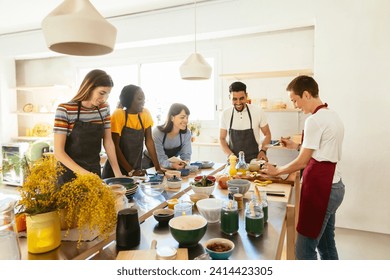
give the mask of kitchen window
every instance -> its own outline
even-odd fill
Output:
[[[167,62],[161,62],[137,64],[118,66],[98,67],[106,72],[113,78],[114,86],[108,100],[112,113],[117,106],[121,90],[125,85],[132,84],[138,85],[143,89],[146,99],[145,106],[152,114],[155,125],[161,124],[165,121],[166,115],[172,103],[184,103],[190,110],[190,121],[214,121],[216,113],[215,103],[214,76],[207,80],[191,81],[181,79],[179,69],[183,61],[171,61]],[[79,83],[92,68],[84,69],[79,70],[80,78]],[[214,59],[207,59],[208,63],[213,67]]]

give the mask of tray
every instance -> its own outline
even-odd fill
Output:
[[[145,250],[138,250],[120,251],[117,256],[116,260],[157,260],[157,256],[156,249],[149,249]],[[186,248],[178,248],[177,251],[176,260],[188,260],[188,249]]]

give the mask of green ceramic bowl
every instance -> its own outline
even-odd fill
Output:
[[[169,221],[169,226],[171,234],[176,241],[178,242],[180,247],[192,247],[196,246],[206,233],[207,227],[207,220],[203,217],[199,215],[187,215],[175,217]]]

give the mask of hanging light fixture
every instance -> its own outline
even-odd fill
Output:
[[[42,20],[42,28],[48,48],[56,52],[72,55],[88,56],[101,55],[109,53],[113,51],[115,43],[117,31],[115,27],[106,20],[95,8],[88,0],[64,0],[64,2],[57,7],[48,15]]]
[[[196,0],[194,2],[194,23],[195,29],[194,36],[195,52],[190,55],[184,62],[180,67],[180,73],[182,79],[191,80],[196,80],[209,79],[211,75],[212,68],[203,57],[201,54],[197,53],[196,22],[197,15],[196,14]]]

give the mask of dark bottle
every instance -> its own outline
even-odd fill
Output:
[[[129,208],[118,211],[118,216],[116,230],[116,245],[118,250],[127,250],[132,248],[140,244],[140,227],[138,217],[138,211],[135,209]]]

